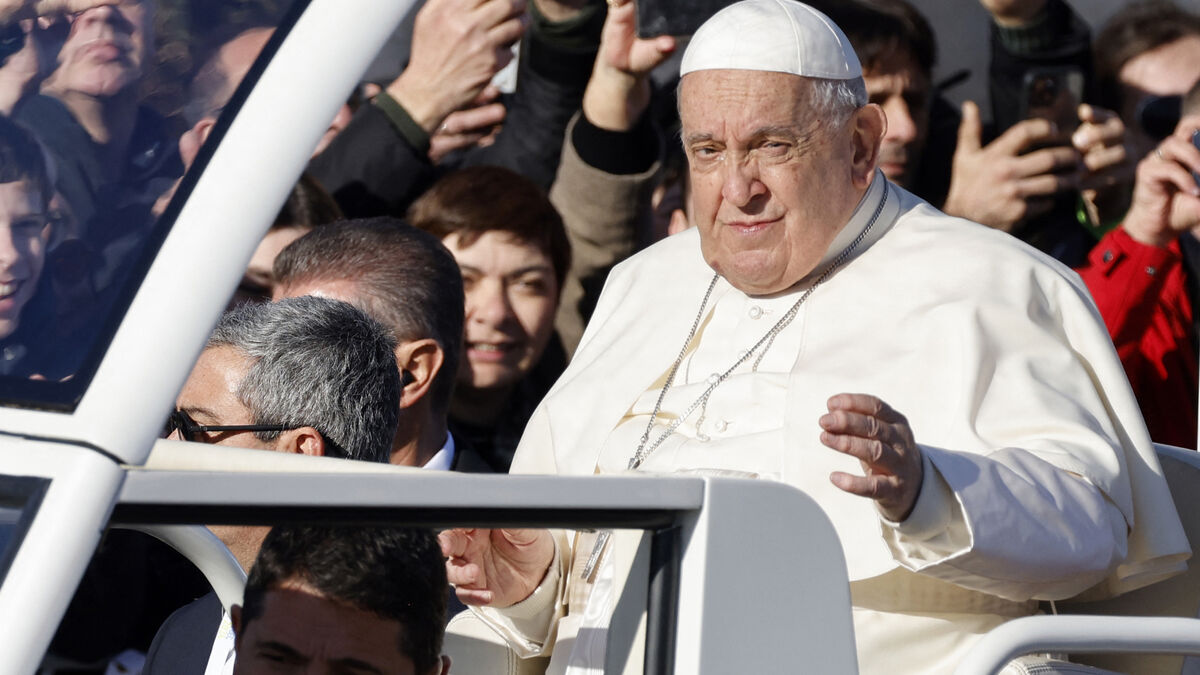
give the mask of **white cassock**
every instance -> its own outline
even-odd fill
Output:
[[[816,270],[821,272],[866,226],[883,198],[878,219],[848,261],[816,289],[752,371],[752,357],[712,392],[699,429],[695,412],[641,466],[648,472],[710,471],[786,482],[814,497],[839,533],[848,565],[861,672],[865,673],[948,673],[981,634],[1010,618],[1037,612],[1036,599],[1063,599],[1100,584],[1108,593],[1129,590],[1182,570],[1190,552],[1124,372],[1090,297],[1075,273],[1006,234],[945,215],[877,174],[858,208]],[[513,463],[513,472],[579,474],[623,472],[636,447],[714,273],[700,255],[698,232],[692,230],[651,247],[613,270],[574,360],[532,418]],[[884,522],[872,501],[841,492],[828,481],[831,471],[862,473],[858,461],[821,445],[819,423],[829,397],[840,392],[872,393],[906,416],[926,459],[926,477],[914,512],[902,525]],[[753,298],[718,280],[692,346],[663,402],[656,426],[663,430],[702,394],[712,374],[723,372],[766,333],[813,281],[811,277],[779,296]],[[573,632],[550,627],[567,612],[566,563],[579,554],[560,550],[560,561],[532,597],[508,610],[479,612],[524,655],[538,654]]]

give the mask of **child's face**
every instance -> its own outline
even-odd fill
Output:
[[[8,183],[0,183],[0,337],[7,337],[17,329],[21,312],[33,295],[43,268],[50,229],[42,196],[32,183],[22,180]]]

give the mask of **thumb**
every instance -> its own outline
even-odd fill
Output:
[[[982,124],[978,107],[973,101],[965,101],[962,106],[962,117],[958,132],[958,151],[977,151],[981,148]]]

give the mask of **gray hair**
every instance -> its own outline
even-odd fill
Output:
[[[810,93],[813,115],[839,128],[848,121],[854,112],[868,103],[868,97],[863,79],[859,77],[851,79],[840,80],[817,78],[807,78],[811,84]]]
[[[308,296],[287,299],[274,303],[246,303],[226,313],[209,339],[207,348],[227,346],[238,350],[253,362],[236,390],[237,399],[250,410],[255,424],[276,424],[294,428],[309,426],[319,430],[326,443],[326,456],[387,463],[398,421],[400,380],[394,356],[395,342],[381,324],[350,304],[326,298]],[[279,438],[280,432],[255,432],[258,438],[267,442]]]

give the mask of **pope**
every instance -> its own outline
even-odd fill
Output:
[[[679,109],[692,189],[693,229],[650,247],[613,270],[575,357],[529,423],[513,464],[513,472],[592,475],[629,471],[723,475],[782,481],[804,490],[822,506],[838,533],[847,561],[860,666],[862,673],[949,673],[981,634],[1011,618],[1037,612],[1037,600],[1068,598],[1090,588],[1117,593],[1177,572],[1190,554],[1149,439],[1116,355],[1085,288],[1072,272],[1008,235],[942,213],[888,181],[876,166],[887,120],[879,106],[868,103],[858,60],[841,30],[821,13],[792,0],[744,0],[714,15],[693,37],[682,60]],[[523,656],[546,654],[575,636],[585,609],[609,606],[623,570],[614,569],[619,536],[518,530],[456,530],[440,537],[456,591]]]

